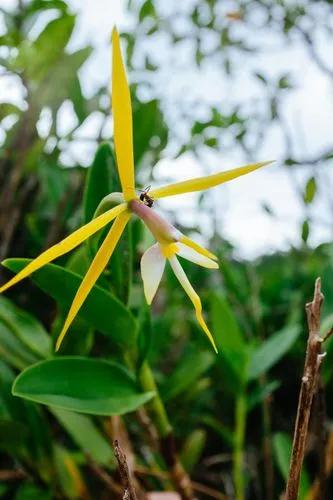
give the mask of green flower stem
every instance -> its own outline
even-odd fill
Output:
[[[153,391],[157,394],[148,405],[152,415],[153,421],[160,438],[163,439],[170,435],[172,431],[172,427],[170,423],[163,403],[158,393],[158,391],[152,371],[147,361],[145,361],[142,366],[140,371],[139,378],[143,389],[148,392]]]
[[[236,500],[244,500],[245,497],[244,492],[245,485],[244,478],[244,446],[246,423],[246,395],[243,389],[236,400],[235,417],[235,430],[234,439],[233,462],[233,476],[235,491],[235,496]]]
[[[157,394],[150,403],[148,403],[154,425],[158,434],[160,450],[166,465],[171,474],[171,478],[175,488],[178,492],[183,500],[194,500],[191,482],[189,477],[182,465],[177,454],[174,441],[173,430],[168,418],[163,402],[158,393],[158,391],[152,371],[147,361],[145,361],[142,366],[140,372],[139,377],[142,387],[146,391],[153,391]]]

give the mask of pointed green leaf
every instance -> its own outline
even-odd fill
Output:
[[[191,347],[181,358],[178,365],[161,388],[162,399],[166,401],[175,397],[192,385],[202,374],[210,368],[216,359],[216,356],[212,353],[208,351],[199,351]]]
[[[34,317],[16,306],[9,300],[2,296],[0,296],[0,322],[3,322],[15,335],[23,344],[36,354],[44,358],[50,354],[51,350],[51,340],[44,328]]]
[[[288,351],[301,333],[301,329],[299,325],[291,325],[285,327],[283,330],[273,335],[255,350],[253,352],[251,357],[248,375],[250,380],[256,378],[263,373],[266,372],[284,356]]]
[[[13,395],[44,404],[74,411],[98,415],[120,415],[134,410],[143,405],[153,397],[154,392],[142,393],[130,373],[120,365],[104,360],[80,357],[60,357],[40,362],[23,371],[16,379],[13,386]]]

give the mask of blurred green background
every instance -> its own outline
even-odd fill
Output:
[[[151,237],[134,221],[99,285],[125,304],[137,331],[135,376],[146,361],[150,361],[172,425],[181,462],[198,488],[198,498],[275,499],[282,493],[289,465],[289,456],[307,336],[304,305],[312,296],[315,277],[321,276],[324,295],[323,334],[331,327],[333,318],[333,270],[331,172],[333,149],[326,113],[332,106],[333,61],[327,57],[332,44],[332,2],[274,2],[257,0],[227,3],[215,0],[184,2],[183,6],[146,1],[115,2],[112,19],[103,18],[110,31],[118,13],[132,95],[136,173],[141,186],[198,175],[198,171],[211,172],[253,160],[278,159],[278,165],[240,181],[241,188],[223,187],[185,202],[179,201],[158,205],[180,229],[202,242],[220,257],[220,271],[213,272],[185,263],[184,268],[202,299],[208,322],[221,350],[215,357],[193,318],[192,307],[171,273],[167,272],[150,313],[144,305],[139,260]],[[94,11],[103,12],[104,2],[69,4],[61,0],[6,1],[1,7],[0,66],[0,257],[33,257],[91,218],[101,197],[118,188],[112,149],[109,97],[109,68],[100,46],[86,46],[83,18]],[[114,419],[77,414],[33,403],[10,395],[12,382],[21,370],[52,355],[50,336],[56,337],[71,299],[61,287],[61,278],[71,271],[83,276],[91,259],[93,246],[85,245],[59,262],[53,278],[42,272],[0,297],[0,497],[13,499],[76,498],[119,498],[102,477],[104,473],[118,484],[111,444],[116,424]],[[121,417],[122,438],[130,444],[139,482],[145,491],[162,491],[172,488],[167,475],[155,474],[166,466],[147,438],[141,409]],[[101,357],[123,363],[125,356],[113,338],[127,330],[85,314],[77,319],[60,354]],[[316,420],[312,419],[300,498],[316,498],[312,489],[319,469]],[[322,372],[327,402],[327,433],[332,412],[333,345],[329,342]],[[285,114],[304,87],[308,89],[300,103],[298,121]],[[303,114],[303,104],[316,111],[314,119]],[[255,93],[242,91],[242,83],[248,89],[255,82]],[[325,101],[315,93],[326,88]],[[10,273],[1,267],[2,283]],[[274,62],[277,46],[283,54]],[[307,123],[312,137],[307,140]],[[293,75],[290,65],[299,68]]]

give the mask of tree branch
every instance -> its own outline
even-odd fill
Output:
[[[116,439],[114,442],[114,453],[118,463],[120,477],[124,490],[123,496],[123,500],[138,500],[132,481],[125,454],[123,452],[119,445],[118,441]]]
[[[306,356],[299,398],[292,450],[290,468],[286,491],[286,500],[297,500],[301,473],[308,430],[308,426],[313,398],[318,386],[318,377],[322,361],[325,354],[321,354],[321,345],[323,340],[320,336],[320,313],[323,300],[323,296],[321,292],[321,279],[317,278],[315,285],[313,301],[305,305],[306,309],[309,332]]]

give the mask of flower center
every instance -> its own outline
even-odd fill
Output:
[[[129,208],[139,217],[143,220],[158,242],[162,244],[168,244],[173,243],[179,241],[180,235],[179,231],[177,229],[164,219],[151,208],[144,203],[137,200],[132,200],[129,204]]]

